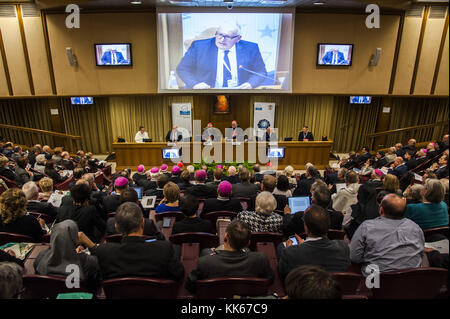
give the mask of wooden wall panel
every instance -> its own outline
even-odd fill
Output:
[[[441,40],[445,19],[432,19],[428,18],[425,30],[423,43],[417,72],[417,76],[413,95],[430,95],[431,88]]]
[[[6,96],[10,96],[9,95],[7,80],[3,63],[3,59],[1,57],[1,51],[0,53],[0,97]]]
[[[441,62],[439,68],[439,73],[437,79],[435,91],[435,95],[444,95],[448,96],[449,94],[449,32],[447,28],[447,34],[444,46]]]
[[[405,95],[409,95],[416,57],[417,49],[422,21],[422,17],[405,17],[400,49],[398,59],[397,68],[393,90],[393,94]]]
[[[395,15],[389,15],[381,16],[381,29],[366,29],[365,24],[366,15],[330,14],[297,14],[296,18],[293,66],[293,93],[351,94],[387,94],[395,49],[397,33],[400,17]],[[353,62],[351,67],[316,67],[317,43],[354,43]],[[370,57],[378,47],[382,48],[382,55],[378,67],[369,67]]]
[[[22,43],[18,20],[16,17],[2,17],[0,20],[0,26],[2,33],[4,43],[5,51],[9,69],[14,96],[30,96],[31,94],[29,84],[28,77]]]
[[[66,15],[52,14],[47,16],[48,29],[58,95],[82,95],[89,94],[93,95],[157,93],[157,67],[156,22],[154,13],[106,13],[102,14],[81,14],[81,27],[77,29],[66,29],[65,24]],[[99,67],[95,66],[94,43],[132,43],[133,67]],[[78,60],[78,67],[70,67],[65,51],[66,47],[71,47]]]
[[[36,95],[40,96],[52,95],[52,91],[48,64],[43,31],[42,26],[42,21],[40,17],[24,17],[23,20],[25,33],[29,56],[31,69],[33,77],[33,82]]]

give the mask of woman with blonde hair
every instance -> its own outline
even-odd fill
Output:
[[[288,165],[289,166],[286,166],[284,170],[284,174],[288,179],[290,184],[295,185],[297,184],[296,178],[294,176],[294,168],[292,166]]]
[[[178,203],[180,195],[180,190],[176,183],[170,182],[168,182],[163,188],[163,193],[164,197],[161,202],[156,208],[156,213],[161,213],[169,211],[181,211],[179,207],[179,203]]]
[[[384,189],[380,191],[378,195],[377,196],[377,200],[380,204],[382,200],[385,195],[392,193],[402,196],[403,195],[400,186],[398,178],[394,175],[392,174],[388,174],[384,177],[383,184]]]
[[[43,228],[45,225],[45,221],[41,219],[36,219],[34,216],[28,215],[26,210],[27,200],[24,193],[20,189],[12,188],[5,191],[0,197],[0,232],[4,232],[20,234],[30,236],[36,241],[40,241],[42,237],[46,232]]]
[[[43,177],[39,182],[39,186],[42,191],[42,192],[39,193],[39,201],[48,201],[53,192],[53,186],[54,184],[52,179],[48,177]]]

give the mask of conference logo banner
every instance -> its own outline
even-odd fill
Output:
[[[192,136],[192,108],[191,103],[172,103],[172,124],[178,126],[178,130],[182,132],[183,140]]]
[[[255,130],[254,135],[262,138],[266,132],[269,126],[272,130],[274,129],[275,107],[275,103],[259,102],[254,102],[254,121],[253,126]]]

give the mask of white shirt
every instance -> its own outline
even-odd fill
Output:
[[[223,86],[223,70],[225,62],[224,61],[224,52],[225,50],[218,49],[217,62],[217,70],[216,77],[215,88],[222,88]],[[236,48],[234,44],[233,47],[229,49],[228,57],[230,64],[232,80],[235,79],[236,86],[238,84],[237,69],[237,65]]]
[[[143,139],[148,139],[149,137],[147,132],[144,132],[143,134],[139,131],[138,131],[135,136],[135,142],[138,143],[142,143],[143,141]]]

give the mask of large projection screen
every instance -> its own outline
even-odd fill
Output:
[[[175,92],[205,92],[209,93],[271,91],[279,93],[291,93],[291,79],[293,40],[294,13],[292,8],[281,9],[277,12],[267,10],[243,9],[238,10],[216,9],[186,9],[162,8],[157,10],[158,22],[158,80],[160,93]]]

